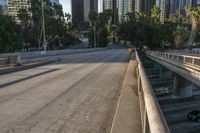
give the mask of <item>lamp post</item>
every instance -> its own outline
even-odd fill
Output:
[[[47,46],[46,34],[45,27],[45,23],[44,10],[44,4],[43,0],[41,0],[42,16],[42,25],[43,39],[43,43],[44,51],[46,54]]]
[[[96,49],[96,22],[94,20],[94,46]]]

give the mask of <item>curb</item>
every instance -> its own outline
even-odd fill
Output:
[[[0,70],[0,76],[3,75],[11,73],[20,71],[29,69],[45,65],[50,64],[59,60],[52,60],[50,61],[43,62],[33,63],[33,62],[29,64],[23,64],[19,66],[16,66],[11,68],[7,68]]]
[[[133,58],[134,54],[132,54],[131,56],[130,54],[130,59],[127,67],[124,79],[121,91],[120,90],[120,95],[118,100],[117,105],[113,119],[111,128],[109,133],[113,133],[113,130],[116,119],[118,112],[120,104],[120,102],[122,98],[124,92],[124,88],[125,84],[127,78],[128,68],[130,64],[130,62],[134,60],[134,56]]]

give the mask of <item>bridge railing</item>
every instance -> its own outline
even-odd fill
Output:
[[[20,64],[20,55],[17,53],[12,53],[10,54],[0,54],[0,65],[11,65]]]
[[[200,55],[200,50],[199,49],[197,50],[169,50],[165,52],[174,53],[187,54],[189,54]]]
[[[138,52],[136,50],[136,57],[138,65],[137,73],[138,79],[138,92],[140,104],[140,110],[141,114],[142,126],[143,133],[170,133],[169,127],[168,126],[161,109],[158,103],[157,99],[155,95],[152,87],[145,71],[142,63],[139,56]]]
[[[146,54],[154,57],[157,58],[162,59],[160,60],[166,61],[179,66],[182,67],[189,67],[195,70],[200,71],[200,56],[199,56],[183,55],[175,53],[162,52],[152,51],[146,51]]]

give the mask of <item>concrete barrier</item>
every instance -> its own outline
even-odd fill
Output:
[[[74,49],[58,50],[51,50],[44,52],[45,51],[40,51],[26,52],[22,52],[20,53],[21,59],[28,59],[42,57],[54,56],[63,55],[74,54],[79,53],[92,52],[102,50],[109,49],[107,48],[89,48],[87,49]]]
[[[142,63],[140,59],[139,55],[136,50],[136,57],[138,64],[138,90],[140,105],[141,117],[142,121],[142,125],[143,133],[170,133],[170,131],[164,116],[158,102],[153,90],[153,89],[147,76]]]
[[[20,64],[20,55],[17,53],[9,53],[7,54],[0,54],[0,65],[15,65]]]

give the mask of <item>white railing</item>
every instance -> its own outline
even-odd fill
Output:
[[[140,58],[138,53],[136,50],[136,57],[138,65],[137,73],[138,79],[138,92],[140,104],[140,110],[141,114],[142,126],[143,133],[170,133],[170,131],[164,116],[160,107],[149,80],[147,76],[142,63],[140,60]]]
[[[184,67],[184,68],[189,67],[198,71],[200,71],[200,56],[185,55],[174,53],[164,52],[150,51],[146,51],[146,54],[160,59],[174,64],[175,65],[177,65],[181,67],[185,66]]]
[[[7,64],[11,65],[20,64],[20,55],[17,53],[12,53],[10,54],[0,54],[0,65],[9,65]]]
[[[194,50],[171,50],[165,51],[169,53],[173,53],[186,54],[190,54],[199,55],[200,57],[200,49],[195,49],[197,50],[193,49]]]

